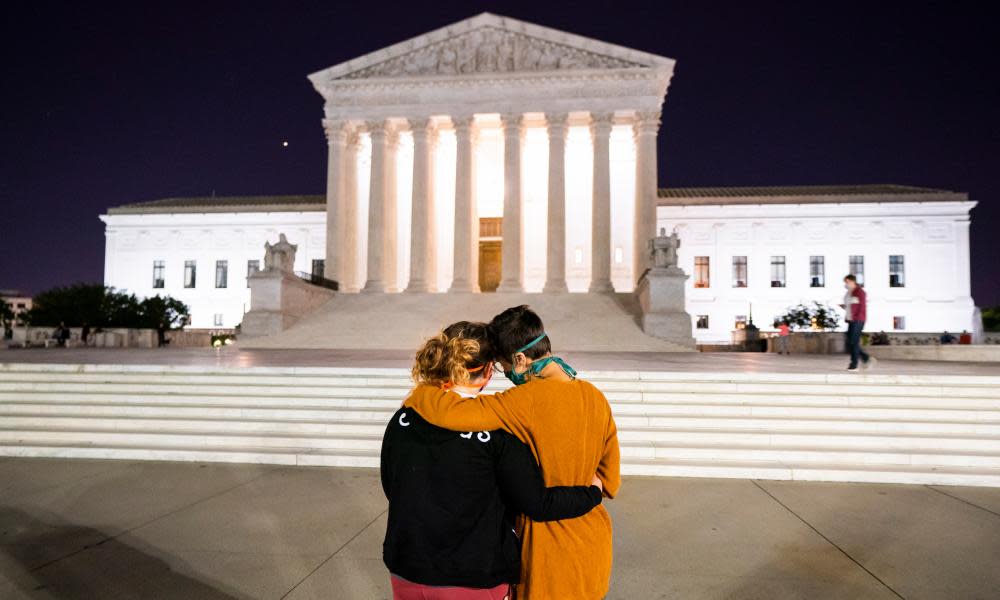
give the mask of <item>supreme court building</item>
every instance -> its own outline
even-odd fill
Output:
[[[309,75],[323,102],[322,124],[328,144],[326,196],[176,198],[114,207],[103,217],[107,233],[105,283],[144,295],[166,292],[192,305],[193,327],[235,326],[250,306],[244,278],[257,267],[265,240],[273,243],[282,232],[299,248],[296,268],[339,282],[340,293],[631,293],[648,264],[648,243],[661,226],[681,236],[680,265],[688,275],[687,310],[692,316],[692,332],[698,341],[724,341],[748,314],[751,303],[760,326],[798,302],[837,303],[844,273],[860,274],[871,297],[869,328],[926,331],[973,329],[974,304],[970,295],[968,225],[973,202],[963,193],[895,185],[658,189],[656,140],[675,60],[495,15],[482,14]],[[214,268],[214,279],[196,278],[198,264]]]

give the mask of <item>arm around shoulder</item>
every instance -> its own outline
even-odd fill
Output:
[[[404,405],[413,408],[427,421],[437,426],[456,431],[483,431],[502,428],[510,431],[524,421],[523,400],[512,390],[490,395],[480,395],[474,398],[467,398],[453,392],[426,385],[418,385],[411,393]]]

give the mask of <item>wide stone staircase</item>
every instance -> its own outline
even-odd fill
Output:
[[[882,482],[1000,486],[1000,377],[827,374],[624,372],[591,372],[582,374],[606,393],[618,423],[624,473],[641,475]],[[377,467],[381,438],[387,421],[411,387],[406,370],[281,367],[231,369],[210,367],[0,364],[0,456],[75,457]]]

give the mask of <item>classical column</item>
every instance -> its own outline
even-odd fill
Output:
[[[386,171],[387,123],[380,121],[369,121],[367,125],[371,138],[371,170],[369,194],[367,255],[367,278],[363,292],[385,292],[384,273],[384,251],[385,241],[384,230],[385,202],[387,178]]]
[[[340,290],[344,292],[355,293],[359,291],[360,285],[358,273],[359,221],[357,193],[357,178],[359,135],[355,129],[347,136],[344,154],[343,179],[344,199],[343,226],[337,228],[343,231],[342,253],[340,264]]]
[[[524,130],[523,125],[523,114],[503,114],[501,118],[504,134],[504,198],[502,228],[502,277],[497,292],[518,293],[523,292],[523,251],[522,238],[523,228],[521,170],[521,147]]]
[[[548,171],[547,242],[546,281],[542,292],[549,293],[568,292],[565,275],[566,255],[565,239],[566,233],[565,158],[566,137],[568,133],[567,114],[563,113],[547,114],[548,128]]]
[[[636,155],[636,185],[633,262],[633,276],[636,282],[648,266],[647,243],[657,234],[657,206],[658,194],[657,171],[657,152],[656,139],[660,122],[660,111],[637,113],[634,127]]]
[[[328,279],[340,281],[342,277],[342,264],[344,247],[343,230],[345,213],[344,182],[344,156],[347,134],[344,121],[324,120],[323,124],[328,142],[328,162],[326,200],[326,242],[325,263],[323,276]]]
[[[434,139],[434,125],[430,117],[410,120],[414,145],[412,187],[410,277],[406,292],[423,292],[434,291],[436,247],[435,242],[433,180],[434,166],[433,157]]]
[[[454,238],[454,268],[453,279],[449,292],[479,292],[478,275],[478,249],[479,227],[474,184],[474,116],[452,117],[456,135],[456,170]]]
[[[615,291],[611,282],[611,233],[610,136],[613,125],[613,113],[596,113],[592,115],[590,128],[593,140],[593,161],[591,262],[592,272],[589,293],[602,293]]]
[[[384,272],[383,279],[386,292],[399,292],[398,271],[398,218],[397,195],[397,160],[399,140],[399,130],[387,123],[386,130],[385,167],[385,184],[383,226],[383,266]]]

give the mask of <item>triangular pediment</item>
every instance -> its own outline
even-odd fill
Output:
[[[323,81],[398,78],[441,77],[496,73],[523,73],[572,70],[670,68],[674,60],[505,17],[484,13],[313,74],[309,77],[315,84]]]

